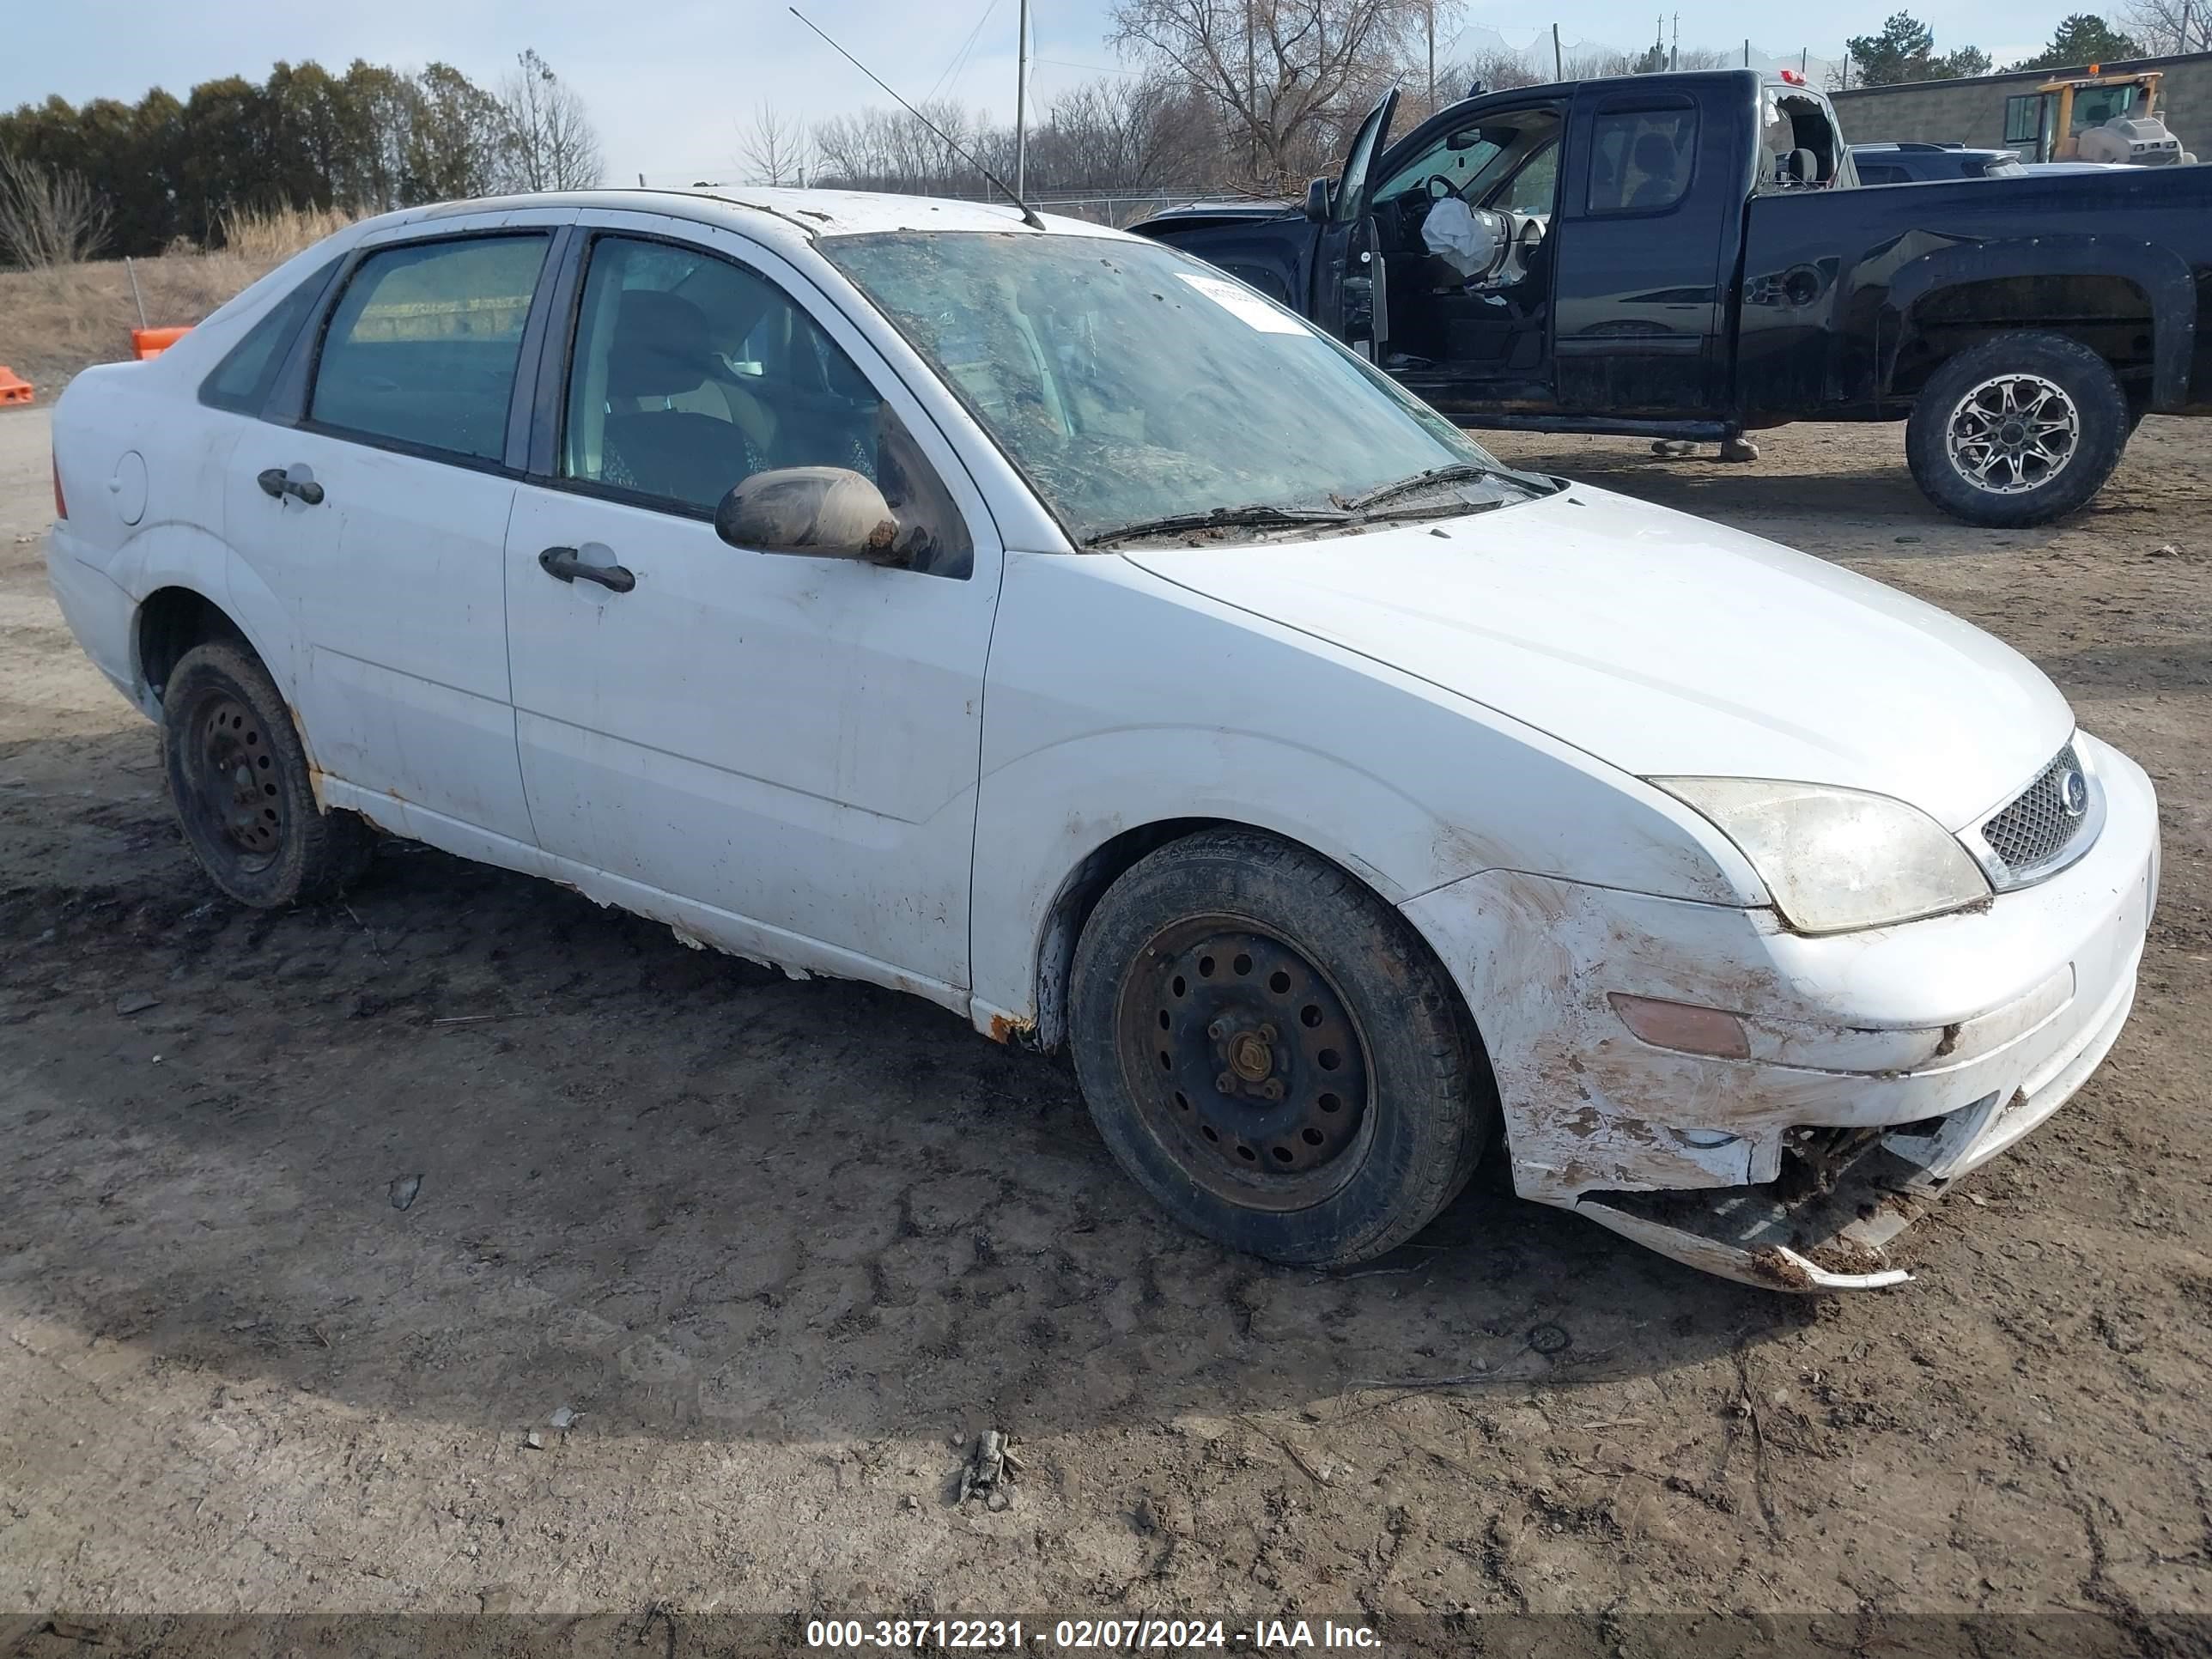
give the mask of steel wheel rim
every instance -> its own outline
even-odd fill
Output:
[[[243,870],[259,870],[275,862],[283,848],[288,815],[276,757],[259,718],[244,702],[225,693],[215,691],[201,702],[186,727],[184,767],[195,813],[201,824],[230,852]]]
[[[2069,393],[2054,381],[2038,374],[2014,373],[1989,377],[1964,394],[1951,411],[1946,431],[1947,456],[1957,474],[1972,486],[1992,494],[2013,495],[2039,489],[2064,471],[2078,451],[2081,436],[2080,411]]]
[[[1375,1122],[1368,1045],[1346,1000],[1328,975],[1275,931],[1249,918],[1211,915],[1176,922],[1149,941],[1121,982],[1116,1036],[1124,1076],[1143,1126],[1194,1184],[1242,1207],[1279,1212],[1308,1208],[1337,1193],[1356,1174],[1372,1140]]]

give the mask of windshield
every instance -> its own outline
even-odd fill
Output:
[[[1361,499],[1428,472],[1450,470],[1427,489],[1393,490],[1369,517],[1437,510],[1439,492],[1456,491],[1462,511],[1527,499],[1545,486],[1507,472],[1455,427],[1346,349],[1214,269],[1159,245],[1068,235],[980,232],[890,234],[826,239],[817,245],[884,313],[969,407],[1081,546],[1168,520],[1219,518],[1256,535],[1297,514],[1342,522]]]

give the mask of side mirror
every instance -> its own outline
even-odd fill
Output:
[[[1308,221],[1316,223],[1326,223],[1331,216],[1333,188],[1331,180],[1324,178],[1313,179],[1309,185],[1304,204],[1304,216]]]
[[[714,524],[719,538],[734,547],[768,553],[856,560],[881,564],[903,563],[905,555],[896,549],[898,522],[877,485],[858,472],[837,467],[807,466],[767,471],[752,475],[731,489],[716,508]]]

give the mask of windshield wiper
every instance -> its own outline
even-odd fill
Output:
[[[1255,526],[1345,524],[1352,521],[1351,513],[1329,509],[1291,508],[1263,504],[1251,504],[1132,521],[1084,538],[1084,546],[1097,546],[1109,542],[1158,534],[1166,534],[1231,526]]]
[[[1494,479],[1520,484],[1522,478],[1503,468],[1479,463],[1456,463],[1433,469],[1378,487],[1354,498],[1335,498],[1347,512],[1357,513],[1397,496],[1411,494],[1432,486],[1482,479]]]

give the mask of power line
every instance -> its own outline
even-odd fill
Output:
[[[994,12],[998,0],[989,0],[981,15],[957,52],[939,77],[925,102],[935,101],[949,79],[955,90],[983,29]]]

